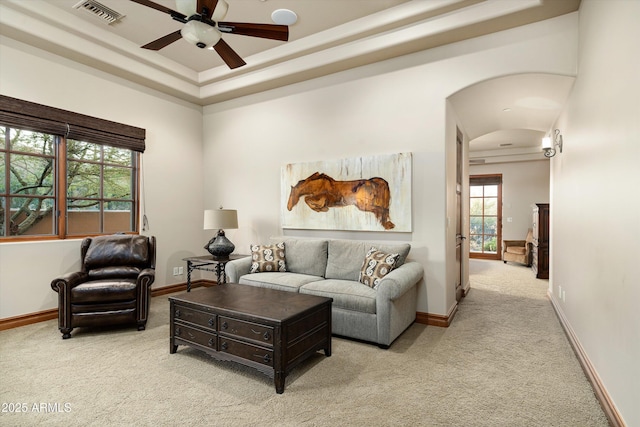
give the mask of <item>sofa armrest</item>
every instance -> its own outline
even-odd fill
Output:
[[[381,280],[377,288],[378,298],[381,298],[392,301],[398,299],[414,286],[421,280],[424,274],[423,266],[419,263],[414,261],[407,262],[400,267],[392,271]]]
[[[503,245],[505,248],[511,246],[515,246],[524,247],[526,242],[525,240],[503,240]]]
[[[78,285],[87,281],[89,276],[86,272],[72,272],[64,275],[55,279],[51,283],[51,287],[54,291],[59,292],[63,289],[66,288],[67,291],[73,288]]]
[[[225,271],[227,278],[227,283],[238,283],[239,278],[244,275],[249,273],[252,261],[252,257],[246,257],[227,262],[225,266]]]

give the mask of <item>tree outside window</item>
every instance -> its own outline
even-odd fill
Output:
[[[0,239],[18,236],[67,236],[136,231],[137,181],[137,153],[131,150],[64,138],[60,136],[0,125]],[[58,222],[58,212],[65,221]]]

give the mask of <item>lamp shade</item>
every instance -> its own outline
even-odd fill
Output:
[[[542,148],[544,149],[548,149],[552,148],[552,145],[551,138],[547,136],[547,137],[542,138]]]
[[[237,210],[222,209],[218,209],[216,210],[205,210],[204,215],[204,229],[238,229]]]

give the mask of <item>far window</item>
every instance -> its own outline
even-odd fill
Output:
[[[470,177],[470,257],[477,258],[500,259],[501,241],[501,175],[485,175]]]

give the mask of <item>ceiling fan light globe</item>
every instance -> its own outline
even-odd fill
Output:
[[[221,33],[214,27],[199,21],[188,21],[181,30],[182,37],[190,43],[201,48],[209,48],[217,44],[221,37]]]
[[[197,0],[175,0],[176,4],[176,10],[186,16],[189,17],[197,13],[196,11],[197,5]]]
[[[215,22],[218,22],[223,20],[227,13],[229,5],[228,4],[225,0],[218,0],[218,2],[215,8],[214,12],[212,16],[212,20]]]

